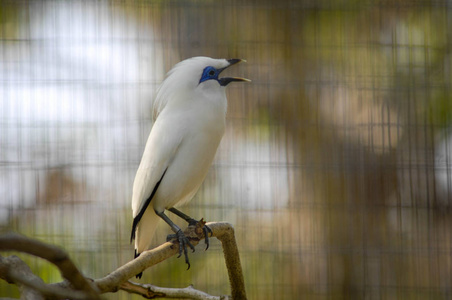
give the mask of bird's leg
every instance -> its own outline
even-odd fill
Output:
[[[196,220],[187,215],[180,211],[175,208],[170,208],[169,211],[170,211],[186,221],[190,225],[196,225],[199,221]],[[204,225],[202,229],[205,237],[206,251],[209,247],[209,232],[211,236],[212,235],[212,231],[208,226]]]
[[[194,247],[190,242],[181,229],[164,214],[164,212],[159,212],[155,211],[157,215],[163,219],[171,228],[174,233],[175,231],[175,235],[168,235],[167,240],[168,241],[172,239],[173,238],[177,238],[177,239],[179,243],[179,254],[178,259],[182,254],[182,250],[183,252],[185,257],[185,261],[188,266],[187,271],[190,267],[190,265],[188,257],[187,249],[187,245],[188,245],[194,253],[195,249]]]

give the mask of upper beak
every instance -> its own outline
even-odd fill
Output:
[[[238,81],[251,82],[251,80],[245,78],[237,77],[226,77],[218,79],[218,80],[221,86],[225,86],[234,81]],[[235,64],[242,62],[246,62],[246,60],[242,59],[231,59],[227,60],[230,65],[226,67],[221,70],[222,71],[227,68]]]

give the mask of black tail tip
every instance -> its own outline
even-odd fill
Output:
[[[141,279],[143,272],[140,272],[140,273],[136,275],[137,280],[138,279]],[[137,253],[137,249],[135,249],[134,258],[137,258],[140,254],[141,253]]]

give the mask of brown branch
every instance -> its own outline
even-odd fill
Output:
[[[30,239],[14,234],[10,234],[0,238],[0,250],[15,250],[41,257],[55,264],[61,271],[66,279],[78,290],[86,292],[91,299],[99,299],[98,290],[100,293],[115,292],[121,289],[126,290],[133,289],[146,298],[147,294],[143,290],[152,287],[157,294],[159,288],[154,286],[137,284],[127,281],[132,277],[150,267],[169,258],[178,253],[178,244],[168,242],[153,249],[144,252],[137,258],[129,262],[102,278],[94,280],[93,287],[91,282],[85,279],[72,262],[64,251],[57,247],[44,244],[36,240]],[[246,299],[244,282],[239,255],[232,225],[224,222],[207,223],[212,231],[212,236],[216,237],[221,241],[229,277],[233,299]],[[195,247],[203,237],[202,225],[205,224],[201,222],[195,226],[189,226],[184,233],[190,238],[191,242]],[[165,291],[192,292],[197,290],[189,287],[184,289],[168,289]],[[47,287],[56,286],[62,288],[67,288],[67,284],[63,282],[59,284],[47,285]],[[204,294],[210,297],[214,297],[207,294]],[[199,298],[202,299],[211,299],[209,298]]]
[[[166,297],[166,293],[160,293],[155,291],[151,288],[145,287],[144,284],[140,284],[129,281],[125,281],[127,282],[121,284],[120,289],[126,291],[126,292],[135,294],[140,295],[145,298],[148,299],[152,299],[160,297],[161,298]]]
[[[144,252],[137,258],[124,265],[103,278],[94,281],[102,293],[109,292],[116,292],[121,284],[125,282],[130,278],[150,267],[178,253],[178,245],[168,242],[158,247]],[[232,297],[234,299],[246,299],[246,295],[243,275],[237,245],[235,239],[234,230],[231,224],[224,222],[214,222],[206,224],[212,231],[212,236],[217,237],[221,242],[223,246],[223,250],[230,281]],[[201,226],[190,226],[186,229],[185,234],[190,237],[191,242],[195,247],[203,237]]]
[[[129,262],[102,278],[95,280],[95,283],[101,292],[102,293],[111,292],[115,292],[119,289],[120,285],[137,274],[173,256],[178,253],[179,245],[172,242],[167,242],[153,249],[141,253],[139,257]],[[189,226],[184,232],[194,246],[196,246],[203,237],[202,225],[205,223],[199,223],[195,226]]]
[[[24,282],[32,282],[36,284],[44,284],[41,278],[34,275],[31,270],[21,259],[16,256],[12,256],[5,258],[0,255],[0,277],[9,283],[14,283],[18,285],[21,294],[24,299],[44,299],[43,295],[34,289],[30,288],[29,284],[24,284]],[[21,278],[21,280],[17,280],[17,278]]]
[[[234,230],[231,224],[227,223],[212,223],[207,225],[212,229],[214,234],[221,242],[223,247],[223,251],[229,278],[231,290],[232,298],[235,299],[247,299],[246,294],[243,274],[240,259],[239,253],[235,237]]]
[[[165,288],[152,285],[148,284],[141,284],[128,281],[120,285],[120,289],[128,292],[140,295],[147,299],[162,298],[188,298],[198,300],[226,300],[230,298],[227,296],[213,296],[206,293],[202,291],[194,289],[192,285],[185,288]]]
[[[26,263],[22,261],[19,257],[13,255],[5,258],[0,255],[0,278],[1,278],[8,282],[17,284],[21,288],[23,298],[38,299],[44,299],[44,297],[50,297],[78,299],[89,299],[89,296],[84,292],[72,290],[58,286],[45,284],[41,278],[33,274],[31,270]]]
[[[178,253],[178,246],[169,242],[167,242],[151,250],[143,252],[139,257],[127,263],[111,273],[104,277],[94,281],[101,293],[112,292],[116,292],[121,284],[125,282],[130,278],[150,267],[160,262],[165,260]]]
[[[38,240],[29,238],[13,233],[9,233],[0,237],[0,251],[17,251],[27,253],[47,260],[58,267],[63,277],[71,283],[76,290],[83,291],[92,299],[100,299],[98,291],[80,272],[70,259],[66,252],[58,247],[46,244]]]

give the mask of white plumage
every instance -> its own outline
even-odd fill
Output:
[[[218,78],[219,73],[229,66],[242,60],[237,59],[229,60],[204,57],[196,57],[180,62],[170,71],[158,90],[153,106],[153,112],[154,124],[148,139],[133,185],[132,207],[134,222],[132,230],[132,239],[135,238],[135,244],[136,256],[149,248],[158,220],[163,217],[176,233],[179,228],[163,216],[163,211],[190,200],[194,195],[204,180],[225,130],[225,118],[227,107],[227,101],[225,91],[225,86],[232,81],[249,81],[242,78]]]

